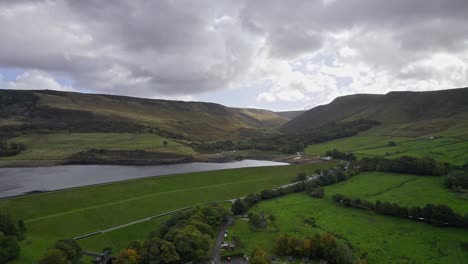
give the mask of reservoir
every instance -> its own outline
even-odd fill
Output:
[[[21,195],[34,192],[50,191],[83,186],[113,182],[141,178],[155,176],[169,175],[194,172],[239,168],[270,166],[290,165],[287,163],[283,163],[270,161],[250,160],[237,161],[224,163],[216,163],[198,162],[179,164],[164,165],[142,166],[99,165],[69,165],[63,166],[41,167],[9,168],[0,168],[0,198]]]

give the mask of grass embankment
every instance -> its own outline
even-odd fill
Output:
[[[434,138],[428,137],[414,138],[385,136],[362,135],[330,141],[325,143],[308,146],[305,152],[312,155],[324,155],[327,150],[338,149],[342,151],[353,153],[359,157],[377,157],[396,158],[402,156],[427,157],[431,157],[442,162],[449,162],[455,164],[464,164],[468,159],[468,142],[465,138],[451,137],[440,137]],[[391,141],[395,142],[397,146],[390,146],[387,144]]]
[[[263,231],[251,231],[247,221],[237,220],[235,224],[230,230],[230,237],[237,236],[246,244],[246,251],[252,250],[258,246],[263,247],[271,254],[274,241],[282,232],[301,237],[312,235],[318,232],[330,232],[353,245],[356,256],[366,255],[369,263],[466,263],[468,259],[468,252],[462,248],[461,243],[468,243],[468,230],[449,228],[437,228],[427,224],[408,220],[379,215],[367,211],[342,207],[332,202],[331,198],[333,194],[339,192],[347,196],[366,197],[371,200],[386,200],[407,205],[423,205],[430,202],[436,204],[447,204],[463,214],[468,213],[468,201],[458,198],[444,188],[438,178],[394,174],[374,173],[366,173],[355,177],[345,182],[326,187],[324,199],[311,198],[304,194],[295,194],[268,201],[262,202],[252,209],[257,212],[263,212],[267,215],[272,214],[276,217],[275,225]],[[317,223],[318,227],[313,227],[303,222],[308,217],[313,217]]]
[[[26,150],[15,156],[1,158],[1,160],[62,160],[66,159],[72,155],[79,152],[91,149],[126,150],[141,150],[191,155],[195,152],[190,148],[178,143],[153,134],[146,133],[142,134],[118,133],[73,133],[69,134],[63,133],[56,133],[54,134],[37,134],[25,135],[9,140],[12,142],[22,143],[26,145]],[[166,146],[162,143],[166,140],[168,143]]]
[[[26,242],[22,243],[22,250],[21,257],[14,263],[32,263],[56,240],[62,238],[70,238],[151,216],[183,207],[234,198],[265,189],[289,183],[299,171],[305,171],[310,173],[317,168],[330,167],[333,163],[307,165],[249,168],[185,174],[172,176],[149,178],[42,194],[11,199],[0,200],[0,211],[8,213],[18,218],[24,219],[28,228],[28,237]],[[154,226],[148,223],[112,232],[106,233],[107,239],[100,236],[87,239],[83,245],[89,245],[94,247],[85,249],[98,251],[106,246],[110,246],[117,250],[136,237],[133,233],[135,227],[141,235],[153,230]]]

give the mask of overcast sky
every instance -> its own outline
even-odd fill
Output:
[[[230,106],[266,108],[273,110],[306,109],[329,102],[338,96],[356,93],[384,93],[394,90],[434,90],[468,86],[468,0],[257,0],[253,1],[185,0],[0,0],[0,89],[46,89],[127,95],[142,97],[216,102]]]

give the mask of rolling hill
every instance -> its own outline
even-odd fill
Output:
[[[279,111],[275,112],[276,114],[286,118],[290,120],[293,119],[302,114],[306,111],[304,110],[297,110],[293,111]]]
[[[281,127],[281,131],[288,133],[296,133],[305,130],[319,127],[333,122],[337,123],[346,122],[362,119],[373,120],[381,123],[380,132],[394,135],[417,136],[443,131],[452,127],[464,125],[468,122],[468,88],[422,92],[391,92],[385,95],[369,94],[358,94],[340,97],[337,98],[329,104],[318,106],[298,116]]]
[[[269,132],[287,122],[288,119],[271,111],[255,109],[231,108],[212,103],[158,100],[99,94],[89,94],[43,90],[26,91],[0,90],[0,130],[5,131],[29,130],[34,132],[42,130],[49,131],[94,132],[151,132],[166,136],[197,141],[210,141],[224,139],[237,139],[246,138]]]

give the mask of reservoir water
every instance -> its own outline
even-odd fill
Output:
[[[145,166],[94,165],[72,165],[47,167],[17,168],[0,168],[0,198],[20,195],[32,192],[45,191],[50,191],[69,188],[127,180],[153,176],[158,176],[194,172],[239,168],[269,166],[290,165],[285,163],[255,160],[243,160],[225,163],[213,163],[199,162],[180,164]]]

